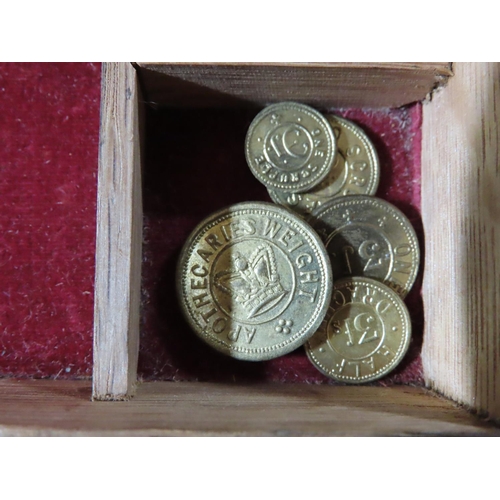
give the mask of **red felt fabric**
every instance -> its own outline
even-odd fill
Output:
[[[71,378],[91,375],[96,192],[96,183],[100,90],[100,64],[57,64],[37,63],[33,64],[0,64],[0,375]]]
[[[100,64],[37,64],[0,64],[0,197],[0,376],[16,376],[66,378],[91,376],[97,156],[98,144],[100,76]],[[147,114],[146,161],[144,171],[144,247],[141,336],[139,375],[144,379],[236,381],[267,381],[332,383],[312,367],[301,349],[282,358],[262,363],[241,362],[223,356],[203,344],[186,326],[177,307],[174,286],[175,263],[181,246],[193,227],[211,211],[243,200],[269,200],[266,190],[251,174],[245,162],[243,150],[244,135],[257,110],[160,110],[150,107]],[[422,242],[422,230],[420,218],[420,142],[421,106],[415,105],[403,109],[371,111],[341,110],[340,114],[359,123],[375,143],[382,165],[381,182],[378,195],[394,203],[410,217]],[[414,331],[410,352],[397,370],[378,384],[422,383],[420,352],[423,318],[419,279],[406,301],[412,316]]]

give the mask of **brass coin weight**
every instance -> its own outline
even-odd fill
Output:
[[[316,331],[324,317],[330,302],[332,279],[329,259],[323,244],[315,232],[302,219],[285,209],[270,203],[248,202],[230,206],[209,216],[194,229],[183,247],[177,269],[177,290],[181,308],[189,324],[196,334],[215,349],[234,358],[252,361],[268,360],[285,354],[304,344]]]
[[[334,283],[333,287],[331,303],[326,316],[319,329],[306,345],[307,356],[315,367],[324,374],[335,380],[350,383],[362,383],[376,380],[386,375],[397,366],[408,350],[411,334],[411,325],[409,313],[404,303],[398,294],[388,287],[372,279],[359,277],[344,278]]]
[[[333,277],[334,281],[347,276],[363,276],[379,280],[399,293],[404,298],[411,288],[417,276],[420,256],[418,241],[412,225],[405,215],[393,205],[384,200],[370,196],[353,195],[334,199],[313,211],[309,220],[324,242],[331,260]]]
[[[325,115],[333,129],[337,145],[337,153],[335,162],[327,176],[320,184],[309,191],[304,193],[288,193],[273,189],[268,189],[268,193],[273,201],[290,209],[307,218],[313,210],[335,197],[358,194],[371,195],[375,194],[379,183],[380,169],[378,156],[373,145],[365,133],[359,126],[344,118],[334,115]]]
[[[288,192],[302,192],[310,190],[321,182],[329,173],[334,162],[336,153],[336,140],[331,125],[321,113],[306,105],[292,102],[284,102],[265,107],[253,120],[248,130],[245,141],[245,153],[247,162],[254,176],[268,188]]]

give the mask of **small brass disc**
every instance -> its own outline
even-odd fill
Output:
[[[420,256],[418,241],[413,226],[402,212],[387,201],[375,197],[360,195],[353,195],[333,199],[314,210],[309,220],[324,242],[331,260],[334,281],[347,276],[363,276],[379,280],[393,289],[403,297],[408,293],[415,281],[418,272]]]
[[[411,334],[411,324],[408,310],[399,295],[388,287],[372,279],[353,277],[334,282],[331,303],[326,316],[318,330],[305,346],[308,358],[318,370],[332,379],[349,383],[362,383],[376,380],[386,375],[398,365],[408,350]]]
[[[323,319],[330,301],[332,281],[329,258],[320,239],[307,223],[291,212],[274,204],[261,202],[249,202],[233,205],[209,216],[196,227],[183,247],[177,269],[177,291],[182,310],[193,331],[210,345],[221,352],[235,358],[252,361],[266,360],[283,355],[304,344],[314,333]]]
[[[334,115],[325,115],[333,129],[337,144],[337,153],[335,162],[327,176],[320,184],[309,191],[304,193],[287,193],[278,190],[268,189],[269,195],[274,202],[284,206],[307,218],[313,210],[335,197],[357,194],[374,195],[378,187],[380,174],[379,160],[375,148],[365,133],[359,126],[348,120]]]
[[[310,190],[320,183],[328,174],[334,162],[336,153],[336,141],[331,125],[321,113],[306,105],[292,102],[283,102],[266,107],[254,118],[248,130],[245,142],[245,153],[247,162],[254,176],[268,188],[288,192],[302,192]]]

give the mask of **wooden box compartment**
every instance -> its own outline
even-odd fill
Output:
[[[496,64],[455,64],[442,63],[208,64],[149,64],[108,63],[103,65],[98,195],[93,374],[92,400],[87,382],[33,381],[29,383],[3,382],[3,399],[12,403],[12,417],[19,425],[1,426],[2,432],[31,434],[278,435],[333,435],[498,434],[498,430],[454,403],[458,403],[495,419],[500,416],[499,373],[495,368],[500,356],[497,284],[499,278],[497,211],[493,197],[499,182],[496,162],[498,147],[495,109],[499,68]],[[229,106],[242,100],[260,105],[283,100],[298,100],[320,108],[363,107],[396,107],[423,100],[422,157],[422,213],[425,235],[425,263],[423,291],[425,324],[422,358],[427,389],[419,387],[354,387],[295,384],[247,384],[178,382],[150,382],[137,384],[137,357],[139,341],[142,227],[141,175],[141,132],[145,131],[141,110],[142,95],[148,102],[185,107]]]

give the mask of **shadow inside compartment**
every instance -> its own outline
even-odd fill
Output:
[[[175,287],[175,269],[180,250],[193,228],[211,213],[232,204],[247,201],[271,201],[264,186],[254,178],[247,165],[244,154],[244,141],[247,130],[258,109],[184,109],[148,108],[146,114],[146,146],[143,179],[144,229],[141,328],[138,376],[143,380],[242,382],[297,382],[319,384],[340,384],[319,373],[308,360],[303,347],[277,359],[261,362],[239,361],[219,353],[199,339],[191,330],[183,318],[177,299]],[[380,184],[376,195],[394,204],[403,211],[415,228],[423,252],[423,232],[420,214],[420,191],[414,187],[420,178],[420,136],[415,134],[416,122],[421,119],[420,104],[403,108],[376,110],[340,110],[336,113],[353,121],[362,127],[376,148],[381,163]],[[422,256],[419,276],[406,301],[412,320],[412,338],[407,355],[392,373],[370,385],[423,384],[420,355],[423,325],[423,307],[421,295]]]

